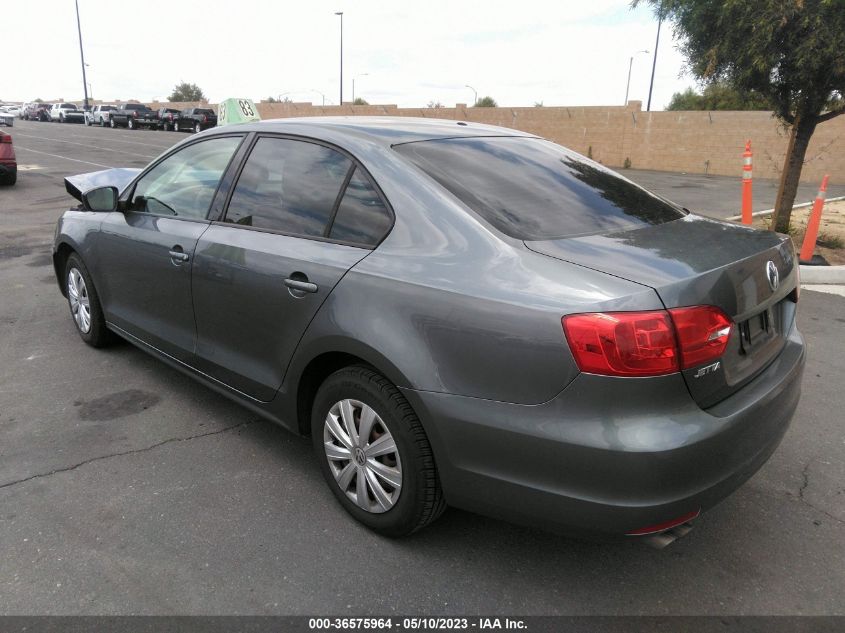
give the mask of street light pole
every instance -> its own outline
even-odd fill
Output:
[[[325,106],[325,94],[315,89],[311,89],[310,91],[321,95],[322,99],[322,105]]]
[[[465,85],[465,87],[470,88],[474,93],[474,97],[473,106],[475,106],[478,102],[477,96],[477,92],[473,87],[469,85]]]
[[[342,105],[343,103],[343,12],[335,12],[335,16],[336,15],[340,16],[340,99],[339,104]]]
[[[650,111],[650,107],[652,98],[652,94],[656,67],[656,60],[658,51],[660,32],[661,27],[662,23],[662,15],[659,15],[658,27],[657,32],[653,62],[647,105],[647,111]]]
[[[86,74],[82,40],[80,19],[79,15],[78,0],[75,0],[76,11],[78,31],[79,42],[81,62],[84,93],[84,100],[83,109],[87,111],[89,107],[88,92],[88,88]]]
[[[352,84],[352,101],[354,105],[355,99],[355,82],[358,77],[367,76],[368,76],[368,73],[362,73],[353,77]]]
[[[648,53],[648,50],[641,50],[636,52],[629,58],[629,69],[627,82],[626,87],[626,91],[625,100],[623,105],[627,105],[629,92],[632,69],[632,65],[633,61],[635,55],[641,53]]]

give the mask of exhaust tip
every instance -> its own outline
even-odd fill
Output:
[[[690,522],[686,522],[669,529],[665,531],[644,536],[639,539],[646,545],[655,549],[660,550],[665,548],[692,531],[694,525]]]

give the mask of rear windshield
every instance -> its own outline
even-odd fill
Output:
[[[146,105],[140,104],[126,104],[124,107],[125,110],[149,110],[149,109]]]
[[[588,234],[625,230],[672,221],[685,215],[683,210],[627,181],[608,169],[560,146],[542,139],[510,137],[476,137],[415,142],[394,146],[395,150],[407,158],[497,229],[506,235],[520,240],[549,240]]]

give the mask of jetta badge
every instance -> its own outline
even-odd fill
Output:
[[[766,274],[770,287],[773,292],[779,287],[779,273],[777,268],[773,261],[769,260],[766,265]]]

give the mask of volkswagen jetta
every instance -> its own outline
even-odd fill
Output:
[[[269,121],[215,129],[184,140],[142,170],[109,170],[65,179],[67,190],[82,202],[59,219],[54,246],[55,273],[83,341],[98,348],[116,334],[279,424],[312,437],[320,468],[336,498],[353,517],[385,535],[407,534],[433,521],[447,505],[549,528],[612,535],[653,534],[687,522],[743,484],[775,450],[798,403],[805,348],[795,320],[799,289],[795,253],[787,236],[699,217],[641,188],[598,163],[531,134],[473,123],[399,118],[310,118]]]

